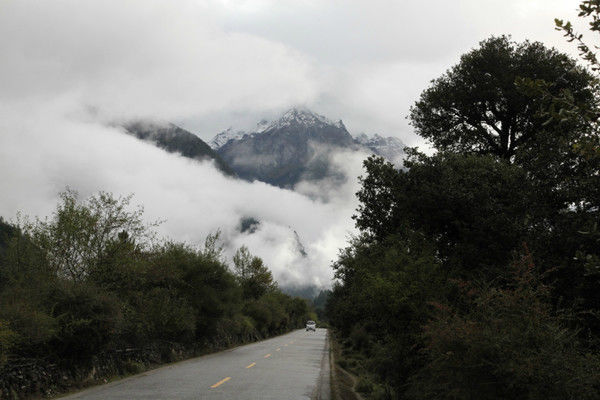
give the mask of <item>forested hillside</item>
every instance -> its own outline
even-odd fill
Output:
[[[56,211],[49,218],[12,226],[0,221],[0,377],[0,397],[25,394],[30,390],[45,392],[48,388],[59,389],[69,382],[52,380],[47,374],[34,382],[20,373],[10,380],[10,368],[20,365],[48,365],[61,368],[59,377],[73,375],[74,380],[109,378],[113,374],[140,371],[148,365],[172,360],[266,337],[300,327],[309,319],[317,318],[305,300],[283,294],[260,258],[252,256],[244,246],[238,250],[230,267],[221,256],[217,235],[208,237],[202,249],[182,243],[157,240],[152,228],[142,223],[142,210],[131,207],[129,197],[119,198],[103,192],[82,201],[72,190],[63,193]],[[112,368],[97,363],[109,358]],[[131,352],[133,359],[123,358],[126,350]],[[151,359],[145,354],[159,354]]]
[[[343,351],[338,363],[360,377],[356,389],[371,399],[600,399],[600,231],[600,147],[597,100],[600,93],[596,76],[567,56],[536,42],[515,42],[505,36],[486,39],[428,87],[411,110],[411,121],[418,134],[429,140],[437,152],[429,156],[412,149],[402,171],[380,158],[366,159],[355,222],[360,231],[334,264],[337,282],[327,304],[327,315]],[[570,26],[559,22],[567,34],[577,39]],[[599,5],[595,5],[586,14],[598,16]]]

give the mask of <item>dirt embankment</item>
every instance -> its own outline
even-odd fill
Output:
[[[335,334],[329,334],[330,348],[331,388],[332,400],[363,400],[362,396],[354,390],[354,388],[357,382],[357,378],[339,365],[336,361],[341,358],[341,348],[339,344],[336,340]]]

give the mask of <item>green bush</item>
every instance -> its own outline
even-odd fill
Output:
[[[251,300],[245,305],[244,310],[244,314],[248,315],[254,322],[254,324],[259,332],[264,335],[269,335],[269,328],[272,322],[272,313],[265,301],[257,300]]]
[[[368,394],[372,392],[374,388],[374,386],[371,380],[365,377],[360,377],[357,382],[355,386],[355,389],[357,392],[364,393]]]
[[[532,270],[525,267],[520,270],[508,288],[478,287],[474,285],[465,287],[467,307],[464,311],[449,306],[439,305],[437,316],[424,329],[426,346],[423,350],[428,362],[411,380],[410,399],[455,399],[459,398],[556,400],[563,399],[597,399],[599,395],[600,357],[591,353],[579,343],[576,332],[569,329],[559,316],[553,314],[549,301],[548,288],[540,284]]]
[[[11,330],[6,321],[0,320],[0,366],[2,366],[6,361],[12,349],[17,343],[19,338],[18,334]]]
[[[56,319],[57,325],[57,330],[51,344],[54,350],[60,357],[78,359],[87,359],[92,355],[97,354],[106,348],[113,338],[114,333],[121,319],[119,303],[115,297],[93,286],[69,282],[63,282],[55,287],[49,296],[48,300],[51,305],[52,317]]]
[[[131,375],[138,374],[144,371],[146,368],[144,364],[138,361],[132,360],[126,360],[123,364],[123,370],[125,374]]]
[[[393,397],[393,393],[389,387],[385,386],[386,385],[375,384],[373,390],[370,395],[368,399],[375,400],[391,400]]]
[[[350,338],[352,342],[353,347],[357,350],[361,350],[366,351],[369,349],[371,340],[369,334],[366,329],[362,326],[355,326],[350,334]]]
[[[144,297],[144,305],[143,312],[147,325],[148,333],[148,337],[165,341],[183,342],[186,343],[192,341],[195,336],[195,329],[196,323],[194,309],[184,299],[178,298],[176,294],[164,288],[154,288],[147,293]]]
[[[0,311],[0,317],[7,321],[16,335],[15,339],[16,343],[13,347],[13,352],[24,356],[41,352],[49,352],[48,346],[51,340],[56,336],[58,329],[58,323],[57,319],[48,314],[40,305],[32,304],[25,302],[2,303]]]

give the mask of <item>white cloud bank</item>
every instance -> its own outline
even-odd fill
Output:
[[[336,120],[341,118],[353,133],[366,132],[398,137],[409,145],[422,145],[423,141],[416,137],[406,118],[410,107],[432,80],[438,77],[459,60],[460,55],[477,46],[479,42],[493,35],[511,34],[517,42],[527,39],[544,43],[576,56],[577,50],[573,43],[567,43],[559,32],[554,31],[554,18],[570,19],[579,31],[586,33],[589,28],[576,17],[579,1],[565,0],[283,0],[211,0],[219,24],[231,32],[245,32],[288,45],[313,59],[318,66],[318,77],[322,93],[316,100],[306,105]],[[594,45],[593,35],[588,36]]]
[[[299,185],[297,194],[258,183],[236,182],[221,176],[209,164],[199,164],[164,152],[107,127],[99,122],[132,117],[184,122],[208,140],[224,122],[238,118],[252,121],[263,112],[274,112],[296,104],[304,104],[335,119],[343,118],[351,130],[397,135],[409,145],[418,144],[405,119],[409,107],[428,83],[458,60],[458,56],[491,34],[513,33],[516,39],[541,40],[562,50],[570,48],[552,25],[552,17],[576,18],[576,3],[562,0],[461,0],[456,2],[408,0],[187,0],[169,1],[147,0],[58,0],[54,1],[2,0],[0,10],[0,215],[11,219],[19,209],[28,214],[45,215],[53,209],[57,194],[68,185],[86,195],[101,189],[120,194],[136,193],[136,201],[145,205],[149,219],[166,218],[162,231],[175,239],[198,243],[212,230],[222,227],[232,247],[246,243],[266,260],[282,283],[328,283],[331,275],[329,264],[353,227],[350,217],[355,206],[356,181],[350,181],[340,192],[330,193],[325,186]],[[253,236],[233,234],[241,216],[260,219],[261,227]],[[360,160],[341,154],[336,156],[342,167],[355,177]],[[292,229],[296,229],[310,256],[300,259],[290,250],[295,246]],[[332,200],[327,205],[314,199],[319,193]]]
[[[96,107],[111,116],[122,114],[172,119],[194,114],[199,117],[223,109],[241,109],[260,110],[285,104],[306,101],[316,94],[316,85],[310,78],[311,66],[301,54],[279,43],[245,33],[225,32],[215,25],[209,9],[189,0],[167,2],[151,0],[115,1],[64,0],[49,2],[22,0],[9,0],[2,3],[0,15],[0,47],[3,61],[0,66],[0,100],[8,101],[45,97],[46,101],[53,101],[58,94],[70,93],[80,104]]]
[[[310,62],[284,45],[243,33],[227,33],[212,24],[206,8],[191,1],[173,3],[147,0],[89,2],[80,0],[49,2],[16,0],[2,3],[0,15],[0,45],[3,61],[0,66],[0,215],[11,219],[19,211],[32,215],[48,215],[56,205],[57,194],[68,186],[86,196],[99,190],[122,194],[135,193],[135,201],[144,205],[148,220],[167,219],[160,229],[161,233],[176,240],[200,243],[208,233],[222,228],[231,250],[246,243],[252,252],[264,258],[281,284],[304,284],[329,285],[331,276],[330,263],[352,229],[351,213],[355,207],[352,195],[325,204],[298,193],[280,189],[259,182],[249,183],[224,177],[209,163],[199,163],[166,152],[126,135],[101,122],[130,117],[172,120],[192,114],[200,116],[226,109],[258,110],[288,104],[310,101],[317,93]],[[236,229],[242,217],[253,217],[262,222],[258,231],[251,236],[239,234]],[[304,259],[292,251],[295,245],[293,230],[297,231],[309,256]],[[357,183],[348,182],[351,192]]]
[[[148,220],[167,219],[159,228],[161,235],[195,244],[201,244],[207,234],[222,228],[229,256],[238,247],[244,244],[254,253],[264,258],[281,285],[289,284],[326,286],[330,284],[331,274],[330,263],[352,230],[351,214],[355,207],[353,196],[340,196],[327,203],[314,200],[300,193],[281,189],[259,182],[250,183],[226,177],[219,173],[210,162],[200,163],[169,153],[122,133],[119,129],[106,127],[95,122],[66,117],[62,105],[55,102],[44,109],[15,106],[0,106],[0,178],[4,192],[0,204],[0,216],[13,217],[18,210],[37,215],[49,215],[56,203],[58,193],[69,185],[85,197],[102,189],[118,194],[135,193],[135,201],[144,205]],[[262,223],[253,235],[239,233],[238,227],[243,217],[253,217]],[[309,256],[303,258],[296,250],[293,230],[296,230]],[[349,193],[356,189],[356,182],[351,181],[342,189]],[[36,118],[26,118],[31,111]]]

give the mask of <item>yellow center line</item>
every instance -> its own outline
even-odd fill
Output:
[[[289,344],[284,344],[284,347],[287,347],[288,345]]]
[[[250,368],[256,365],[256,363],[254,362],[249,365],[245,367],[247,368]]]
[[[280,351],[281,349],[282,348],[277,348],[276,351]]]
[[[215,388],[221,385],[231,379],[231,377],[227,377],[225,378],[211,386],[211,388]]]
[[[266,358],[267,358],[271,356],[270,352],[269,354],[267,354],[263,357]]]

